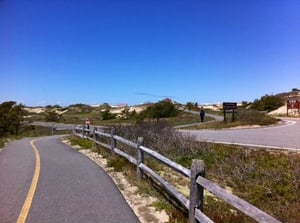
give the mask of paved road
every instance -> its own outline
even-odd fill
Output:
[[[136,223],[139,221],[109,176],[97,165],[81,154],[59,141],[59,136],[42,137],[33,143],[34,145],[29,144],[34,139],[26,139],[10,142],[0,154],[0,222],[5,223],[16,222],[20,215],[23,204],[26,203],[30,208],[26,220],[27,223],[34,222],[41,222],[45,223],[50,222],[90,222],[117,223],[121,222]],[[40,171],[38,175],[37,186],[35,192],[32,197],[32,202],[28,201],[28,191],[32,186],[33,178],[36,174],[37,167],[36,163],[37,159],[37,155],[34,151],[33,147],[37,149],[40,159]]]
[[[217,142],[233,144],[238,144],[256,146],[270,148],[287,149],[291,149],[300,150],[300,119],[284,119],[282,124],[274,126],[269,127],[255,128],[244,129],[210,130],[179,130],[185,134],[190,134],[196,137],[196,140],[201,141]]]

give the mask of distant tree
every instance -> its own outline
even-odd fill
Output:
[[[272,95],[264,95],[266,96],[262,96],[259,100],[257,99],[255,100],[251,106],[252,109],[255,109],[261,111],[267,111],[269,112],[274,110],[280,107],[285,104],[284,103],[283,100],[279,97]]]
[[[177,116],[179,113],[179,111],[178,110],[174,104],[168,101],[161,101],[148,107],[144,112],[144,116],[149,118],[153,118],[157,119],[158,122],[160,118],[171,117]]]
[[[126,108],[122,109],[120,116],[120,118],[125,120],[130,118],[130,115],[129,108]]]
[[[132,120],[136,120],[138,115],[136,111],[134,110],[130,112],[130,109],[129,108],[126,108],[122,109],[122,110],[120,115],[117,115],[117,117],[119,117],[124,120],[130,119]]]
[[[242,101],[241,105],[242,103],[241,107],[244,108],[246,108],[251,104],[246,101]]]
[[[108,103],[103,103],[103,104],[99,106],[106,109],[110,109],[111,107],[112,106]]]
[[[18,135],[20,128],[24,119],[24,114],[25,114],[24,110],[24,106],[20,104],[18,105],[13,106],[10,112],[10,118],[11,124],[10,122],[11,133]]]
[[[115,119],[116,117],[116,115],[110,112],[111,111],[107,109],[103,111],[102,111],[100,115],[101,115],[101,119],[104,120]]]
[[[0,136],[3,136],[8,134],[9,133],[18,135],[23,119],[25,112],[23,108],[24,108],[24,106],[13,101],[9,101],[1,104],[0,105]]]
[[[129,114],[129,118],[132,119],[136,119],[138,115],[136,111],[134,110]]]
[[[185,106],[188,110],[192,110],[194,106],[195,105],[191,102],[187,102],[186,106]]]
[[[69,105],[69,107],[90,107],[90,106],[82,103],[79,103],[75,104]]]
[[[60,120],[61,116],[61,114],[60,116],[57,112],[53,111],[47,111],[45,117],[45,121],[50,122],[56,122]]]
[[[298,88],[294,88],[293,87],[292,92],[299,92],[300,90]]]
[[[146,117],[146,110],[142,111],[144,112],[140,112],[138,115],[135,111],[136,115],[134,118],[137,124],[139,124],[143,122]]]
[[[47,109],[62,109],[62,107],[61,106],[56,104],[57,105],[48,105],[44,107]]]
[[[90,113],[92,111],[92,107],[88,105],[80,103],[76,104],[75,104],[68,106],[68,110],[69,109],[76,111],[76,113]]]
[[[191,110],[198,110],[199,108],[198,107],[198,103],[197,102],[193,103],[191,102],[187,102],[187,104],[185,106],[186,109]]]

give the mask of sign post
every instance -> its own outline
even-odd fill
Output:
[[[224,118],[224,122],[226,122],[226,113],[232,113],[232,122],[236,121],[235,120],[235,114],[237,110],[237,103],[235,102],[223,102],[223,106]]]
[[[290,110],[297,109],[299,113],[300,107],[300,101],[296,99],[297,100],[287,100],[287,117],[288,115],[288,111]]]

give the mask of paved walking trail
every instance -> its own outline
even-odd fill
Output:
[[[30,138],[10,142],[0,153],[0,223],[21,222],[33,223],[40,222],[46,223],[61,222],[86,222],[119,223],[121,222],[136,223],[140,222],[129,206],[112,180],[99,166],[83,155],[61,142],[60,136],[50,136],[52,137]]]

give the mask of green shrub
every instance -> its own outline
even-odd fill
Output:
[[[188,102],[187,102],[185,106],[185,109],[189,110],[193,110],[198,111],[199,109],[197,101],[196,103]]]
[[[266,125],[275,124],[278,120],[272,117],[271,117],[264,113],[258,112],[257,110],[249,109],[238,109],[236,120],[237,118],[237,121],[240,121],[241,125]]]
[[[142,117],[153,118],[159,121],[160,118],[173,117],[177,116],[179,113],[179,112],[175,105],[169,101],[161,101],[159,102],[154,104],[148,107],[147,108],[145,111],[143,111],[141,115]]]
[[[251,106],[252,109],[255,109],[261,111],[267,111],[269,112],[275,110],[283,105],[285,105],[284,104],[283,100],[279,97],[272,95],[264,95],[266,96],[262,96],[259,100],[257,99],[255,100]]]
[[[5,144],[6,140],[5,139],[1,139],[0,137],[0,151],[2,147],[3,148]]]
[[[21,127],[21,122],[23,121],[23,117],[25,114],[25,112],[23,108],[24,106],[13,101],[9,101],[7,102],[3,102],[0,106],[0,136],[5,136],[9,134],[13,134],[18,135]]]
[[[91,149],[93,147],[94,143],[94,142],[88,139],[84,139],[75,137],[73,137],[70,139],[71,145],[78,145],[85,149]]]
[[[45,114],[45,121],[50,122],[56,122],[60,120],[61,116],[61,114],[60,116],[57,112],[53,111],[47,111]]]
[[[128,162],[124,159],[120,157],[116,157],[118,156],[111,158],[110,158],[107,163],[107,167],[112,167],[116,172],[120,172],[124,170],[124,166],[128,165]]]
[[[116,117],[117,116],[109,111],[111,110],[106,109],[105,111],[101,112],[101,114],[100,115],[102,120],[106,120],[115,119]]]

